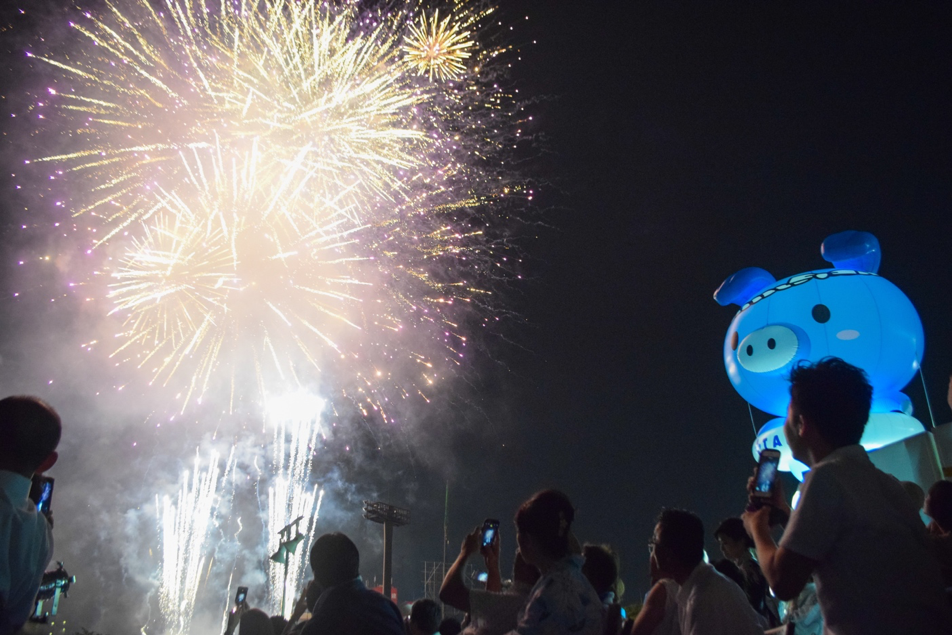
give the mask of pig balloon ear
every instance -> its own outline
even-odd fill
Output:
[[[827,237],[821,245],[821,254],[824,259],[833,264],[836,269],[852,269],[860,271],[877,273],[881,260],[881,254],[879,242],[875,236],[867,232],[853,231],[844,231]]]
[[[737,272],[726,279],[715,292],[713,297],[718,304],[722,306],[733,304],[741,306],[747,302],[763,289],[776,282],[775,278],[766,270],[755,267],[748,267]]]

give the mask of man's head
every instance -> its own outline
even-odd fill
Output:
[[[723,556],[733,561],[744,559],[749,553],[749,549],[754,547],[753,542],[747,533],[740,518],[734,517],[725,520],[718,526],[714,533],[715,537],[719,543]]]
[[[441,618],[441,612],[439,607],[435,601],[428,599],[419,599],[412,604],[409,622],[410,630],[410,635],[432,635],[438,631]]]
[[[583,548],[584,563],[582,567],[582,572],[600,597],[613,590],[618,576],[618,563],[614,553],[608,546],[590,544],[586,544]]]
[[[322,535],[314,543],[310,552],[310,564],[314,574],[316,582],[325,589],[353,580],[359,576],[359,553],[355,544],[343,533],[335,532]]]
[[[784,429],[788,443],[795,458],[810,465],[809,451],[815,451],[819,445],[827,445],[831,450],[859,443],[869,416],[872,394],[872,388],[864,371],[838,358],[828,357],[813,364],[800,362],[790,374],[790,386],[791,399]]]
[[[704,535],[703,523],[698,516],[685,510],[675,509],[664,509],[659,516],[652,541],[652,555],[661,571],[672,576],[680,583],[703,559]]]
[[[61,419],[52,408],[36,397],[24,396],[12,396],[0,400],[0,439],[4,439],[0,446],[0,469],[15,472],[29,478],[35,473],[47,470],[55,463],[57,456],[55,450],[61,438]]]

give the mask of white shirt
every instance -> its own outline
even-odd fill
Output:
[[[680,630],[682,635],[764,635],[764,626],[760,617],[749,603],[746,593],[734,582],[725,577],[708,564],[701,561],[682,585],[677,598]]]
[[[49,524],[29,498],[31,480],[15,473],[0,470],[0,632],[20,626],[27,620],[33,609],[36,594],[44,572],[52,557],[53,547],[52,533]]]
[[[875,468],[862,446],[853,445],[839,448],[814,466],[800,486],[800,499],[780,542],[781,547],[816,561],[815,577],[818,597],[824,620],[824,633],[828,635],[869,635],[907,633],[922,635],[949,633],[952,628],[952,616],[943,594],[938,567],[930,551],[927,534],[910,499],[897,479]]]
[[[525,606],[531,587],[525,584],[515,583],[509,591],[503,592],[493,592],[485,590],[473,589],[469,591],[470,612],[469,610],[470,623],[463,632],[464,635],[502,635],[515,629]]]

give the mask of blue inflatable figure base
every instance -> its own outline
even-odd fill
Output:
[[[871,413],[860,444],[868,451],[872,451],[923,432],[925,428],[921,422],[909,415],[899,412],[889,412],[885,413]],[[804,474],[809,467],[793,458],[787,444],[783,429],[785,418],[776,418],[767,422],[760,430],[751,449],[756,460],[763,449],[773,449],[781,452],[779,469],[790,473],[801,482]]]

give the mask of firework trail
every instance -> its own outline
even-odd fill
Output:
[[[204,551],[209,530],[213,524],[221,486],[234,468],[234,451],[230,456],[222,473],[218,454],[213,451],[209,457],[207,469],[202,470],[200,457],[197,452],[193,472],[184,472],[181,479],[181,487],[174,503],[169,496],[163,496],[160,503],[157,497],[156,504],[160,511],[161,534],[163,543],[163,554],[160,584],[160,606],[167,625],[167,632],[177,635],[187,635],[194,612],[196,595],[206,560]]]
[[[279,532],[295,520],[304,517],[299,527],[299,540],[291,553],[283,552],[283,562],[270,561],[271,614],[282,614],[288,618],[293,610],[293,605],[300,592],[308,565],[307,550],[314,540],[314,531],[324,491],[316,485],[310,486],[312,461],[319,435],[324,436],[319,420],[325,404],[320,398],[301,392],[270,401],[268,411],[269,422],[274,428],[272,451],[273,468],[276,474],[268,491],[268,511],[269,553],[279,553],[281,539]],[[285,535],[282,540],[295,539],[294,535]]]

